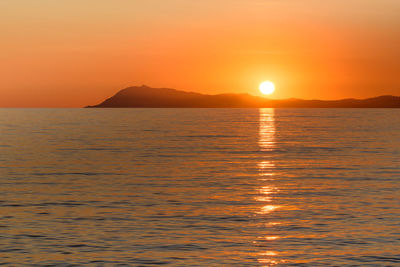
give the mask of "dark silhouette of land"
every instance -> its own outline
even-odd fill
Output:
[[[89,108],[400,108],[400,97],[388,95],[365,99],[319,100],[286,99],[282,100],[273,100],[248,94],[227,94],[209,95],[197,93],[181,91],[165,88],[152,88],[144,85],[139,87],[131,87],[121,90],[113,96],[107,99],[103,102],[94,106],[86,106]]]

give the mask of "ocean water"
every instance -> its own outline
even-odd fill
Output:
[[[8,266],[310,266],[400,266],[400,115],[398,109],[0,109],[0,264]]]

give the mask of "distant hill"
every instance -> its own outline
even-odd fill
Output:
[[[139,87],[131,87],[121,90],[113,96],[99,104],[94,106],[87,106],[87,108],[400,108],[400,97],[387,95],[378,97],[359,100],[360,99],[324,100],[307,100],[295,99],[273,100],[248,94],[225,94],[211,95],[182,91],[166,88],[152,88],[144,85]]]

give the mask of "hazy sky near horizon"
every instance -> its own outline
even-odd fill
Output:
[[[57,0],[0,0],[0,30],[1,34],[0,51],[0,107],[76,107],[96,104],[125,87],[144,84],[154,87],[166,87],[212,94],[228,92],[258,94],[258,84],[265,80],[272,80],[278,88],[272,98],[338,99],[350,97],[363,98],[386,94],[400,95],[400,0],[390,0],[207,0],[199,1],[177,0]]]

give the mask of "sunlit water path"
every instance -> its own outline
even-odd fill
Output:
[[[117,109],[0,109],[0,264],[15,266],[36,266],[40,265],[141,266],[163,265],[182,266],[400,266],[400,117],[397,109]]]

